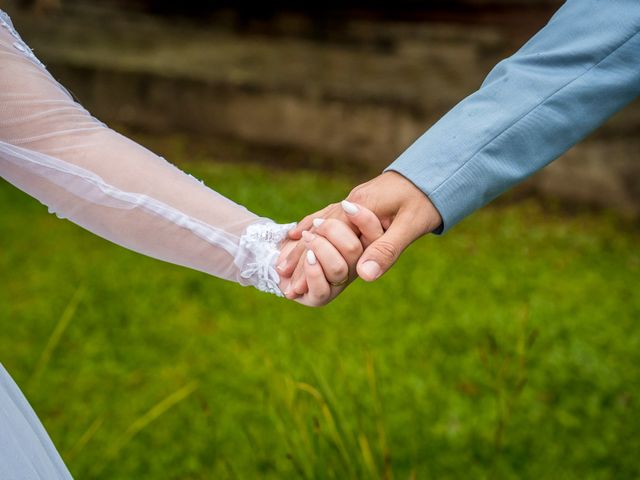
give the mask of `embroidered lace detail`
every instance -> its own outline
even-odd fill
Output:
[[[236,259],[236,263],[241,269],[241,277],[247,280],[259,290],[280,296],[284,296],[279,288],[280,278],[275,267],[275,263],[280,253],[279,245],[286,238],[287,232],[296,224],[278,224],[272,223],[258,223],[250,225],[240,239],[240,250]]]
[[[14,47],[24,55],[43,68],[46,66],[36,57],[31,49],[22,39],[17,31],[16,31],[10,18],[4,11],[0,10],[0,26],[5,27],[16,40],[13,44]]]

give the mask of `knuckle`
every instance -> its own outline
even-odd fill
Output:
[[[349,242],[345,247],[346,253],[350,255],[351,256],[355,256],[360,254],[363,250],[362,244],[358,241],[352,241],[354,242]]]
[[[368,197],[367,189],[363,186],[358,186],[351,191],[347,197],[347,200],[360,204],[365,204]]]
[[[324,305],[329,300],[330,296],[330,290],[328,289],[324,290],[323,288],[323,291],[319,292],[316,296],[319,302]]]
[[[347,275],[348,271],[348,266],[344,263],[340,263],[329,266],[329,274],[337,281],[343,279]]]
[[[304,282],[298,282],[293,286],[292,291],[299,295],[303,295],[306,291],[305,285]]]
[[[326,292],[322,292],[314,293],[313,295],[309,295],[308,301],[310,306],[321,307],[327,304],[330,300],[330,292]]]
[[[380,240],[371,247],[376,251],[383,257],[387,259],[395,260],[399,256],[399,251],[397,247],[391,242],[384,240]]]

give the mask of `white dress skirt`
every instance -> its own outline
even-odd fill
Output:
[[[291,225],[280,225],[256,215],[219,194],[150,151],[110,129],[84,109],[50,74],[17,33],[8,15],[0,10],[0,177],[47,205],[49,211],[117,244],[144,254],[279,295],[279,278],[274,265],[280,252],[279,247]],[[67,479],[71,476],[30,406],[4,368],[0,368],[0,480]]]
[[[5,480],[55,480],[72,479],[71,475],[65,465],[35,413],[18,387],[0,363],[0,479]]]

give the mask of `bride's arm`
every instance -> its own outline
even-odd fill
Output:
[[[16,34],[8,18],[0,12],[0,176],[48,206],[49,210],[115,243],[144,254],[277,294],[279,277],[273,265],[279,254],[279,247],[290,225],[279,225],[266,218],[261,218],[217,193],[138,144],[111,130],[94,118],[55,81]]]

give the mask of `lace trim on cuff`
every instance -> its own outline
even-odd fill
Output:
[[[281,242],[286,238],[288,231],[296,224],[278,224],[271,222],[269,223],[258,223],[250,225],[240,239],[240,250],[236,259],[236,263],[241,269],[240,275],[259,290],[280,296],[284,296],[279,287],[280,278],[275,267],[275,263],[280,253],[279,247]]]

